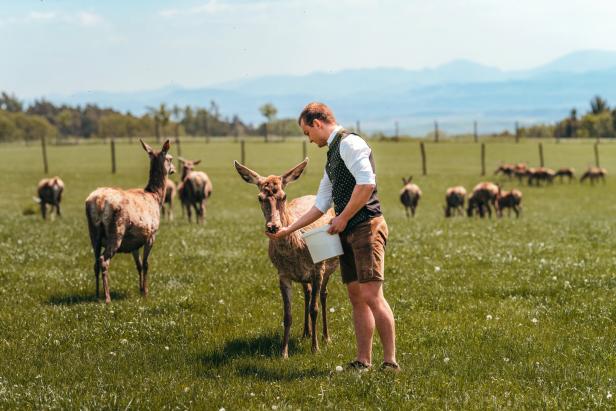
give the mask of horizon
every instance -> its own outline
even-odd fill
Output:
[[[462,60],[507,72],[533,69],[573,52],[592,50],[614,51],[610,40],[616,33],[608,18],[616,13],[616,4],[603,0],[595,3],[591,11],[585,2],[577,0],[564,4],[551,0],[537,4],[528,0],[511,5],[479,0],[463,5],[453,0],[441,0],[433,3],[363,0],[331,3],[320,0],[309,7],[298,1],[262,0],[222,0],[165,2],[160,0],[125,3],[115,0],[104,3],[58,0],[29,3],[5,3],[0,14],[0,33],[8,40],[0,44],[0,52],[9,57],[0,68],[1,88],[26,99],[91,91],[120,92],[155,90],[173,85],[185,88],[203,88],[268,76],[297,76],[365,69],[425,70]],[[346,24],[338,24],[342,15]]]

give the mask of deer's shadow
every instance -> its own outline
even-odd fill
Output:
[[[46,302],[50,305],[60,305],[69,306],[87,303],[104,303],[104,295],[98,298],[96,296],[94,293],[89,293],[87,294],[58,294],[50,296]],[[110,291],[111,301],[118,300],[123,300],[127,298],[127,294],[122,292]]]
[[[197,361],[203,366],[199,376],[209,378],[218,376],[220,372],[227,368],[238,375],[245,377],[252,377],[268,381],[296,380],[302,378],[313,378],[325,376],[328,372],[313,368],[303,370],[299,369],[291,370],[281,367],[261,366],[257,360],[261,358],[275,359],[279,358],[282,363],[281,346],[282,336],[274,332],[262,335],[242,338],[236,338],[225,343],[222,347],[209,352],[197,355]],[[298,338],[291,338],[289,342],[289,357],[305,351]],[[234,362],[245,359],[249,361],[241,361],[237,366]]]

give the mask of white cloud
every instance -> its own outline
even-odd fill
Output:
[[[89,27],[98,25],[103,22],[103,18],[101,16],[94,13],[87,12],[83,11],[85,12],[79,12],[77,16],[77,18],[79,22],[82,26],[87,26]]]
[[[77,24],[86,27],[92,27],[100,25],[104,22],[104,18],[98,14],[86,11],[80,11],[72,13],[50,11],[48,12],[42,12],[34,11],[22,18],[10,18],[0,22],[0,25],[5,24],[36,23],[44,23],[56,21],[72,24]]]
[[[168,18],[181,16],[204,15],[211,15],[234,12],[253,12],[259,10],[266,10],[277,4],[283,4],[273,0],[269,0],[253,2],[233,2],[222,0],[209,0],[208,2],[189,8],[177,9],[179,8],[161,10],[157,13],[161,16]]]
[[[26,18],[27,21],[42,21],[55,19],[57,17],[57,13],[53,12],[30,12]]]

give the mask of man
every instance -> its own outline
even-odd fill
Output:
[[[346,285],[352,306],[358,356],[348,366],[355,369],[369,369],[372,364],[372,340],[375,326],[379,333],[384,353],[383,369],[400,371],[395,354],[395,325],[393,313],[383,294],[384,268],[384,250],[388,234],[387,225],[381,212],[377,194],[374,163],[371,150],[362,138],[345,130],[338,125],[330,108],[324,104],[314,102],[307,105],[299,116],[298,123],[309,140],[320,147],[329,146],[325,171],[319,187],[315,205],[288,227],[284,227],[274,234],[266,233],[270,238],[281,238],[317,220],[328,210],[333,200],[336,216],[330,223],[329,234],[340,233],[344,254],[339,258],[343,281]]]

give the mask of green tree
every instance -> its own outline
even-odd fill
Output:
[[[277,110],[275,106],[271,103],[266,103],[259,108],[261,114],[265,117],[267,121],[264,125],[264,134],[265,140],[267,143],[268,139],[268,126],[274,119],[277,113]]]
[[[609,110],[609,108],[606,100],[602,99],[601,97],[597,95],[592,99],[590,103],[591,105],[591,112],[596,115],[604,112]]]
[[[16,113],[14,112],[23,112],[23,103],[19,100],[17,98],[14,94],[9,95],[9,94],[3,91],[0,96],[0,110]]]

